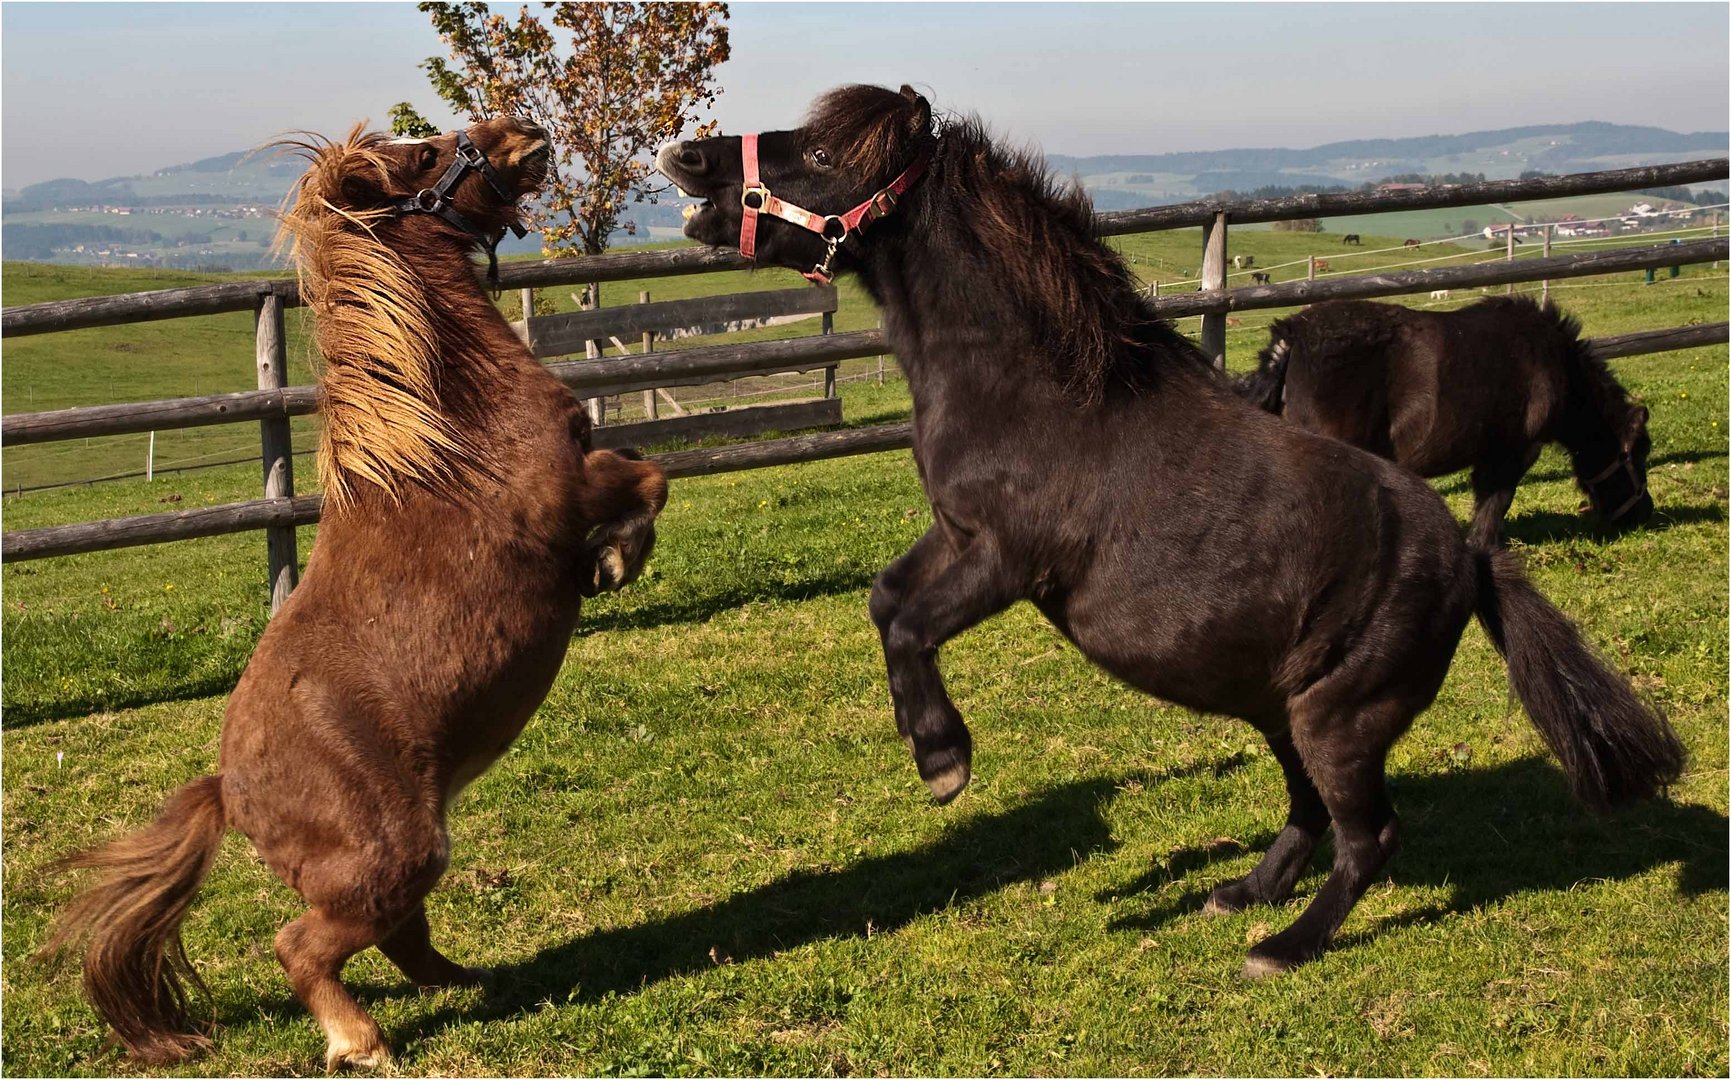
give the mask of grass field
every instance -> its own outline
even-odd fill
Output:
[[[1469,628],[1443,693],[1390,759],[1406,847],[1348,921],[1336,951],[1288,977],[1248,984],[1237,975],[1247,945],[1288,923],[1321,882],[1326,850],[1287,907],[1210,919],[1198,911],[1210,885],[1249,869],[1285,814],[1279,769],[1247,726],[1166,707],[1125,689],[1085,663],[1024,604],[947,646],[944,673],[977,738],[976,782],[953,807],[933,807],[893,731],[880,655],[865,609],[870,577],[930,524],[909,455],[901,452],[675,483],[652,568],[627,592],[592,603],[553,693],[518,743],[452,813],[453,865],[428,902],[436,939],[455,959],[495,969],[493,990],[417,994],[374,952],[352,961],[348,979],[398,1049],[403,1074],[1725,1074],[1727,1070],[1727,349],[1719,347],[1619,360],[1617,375],[1652,408],[1654,520],[1643,531],[1609,537],[1580,515],[1564,458],[1548,450],[1517,497],[1509,528],[1537,583],[1671,718],[1691,750],[1690,769],[1666,801],[1596,818],[1581,810],[1508,695],[1502,666],[1478,627]],[[169,789],[213,768],[224,700],[265,622],[264,538],[251,534],[8,566],[0,576],[4,671],[0,1052],[11,1075],[134,1073],[101,1050],[103,1031],[78,997],[75,974],[28,960],[73,884],[47,872],[52,859],[150,818]],[[299,908],[238,837],[230,838],[186,926],[188,950],[214,991],[217,1049],[179,1072],[193,1075],[318,1073],[324,1044],[271,958],[270,935]],[[249,378],[250,326],[212,352],[160,322],[149,366],[99,345],[30,354],[8,342],[7,411],[23,378],[65,405],[120,396],[191,392],[168,375],[237,366],[236,387]],[[1700,268],[1647,288],[1633,274],[1555,292],[1595,335],[1724,318],[1726,275]],[[257,466],[236,466],[151,484],[117,483],[6,499],[6,529],[254,496]],[[1191,232],[1121,241],[1144,275],[1193,275],[1200,240]],[[849,421],[906,415],[905,390],[897,381],[846,385]],[[1264,233],[1244,242],[1263,265],[1299,257],[1312,236]],[[1249,313],[1228,337],[1234,365],[1248,363],[1270,313]],[[856,293],[844,292],[845,329],[876,321]],[[1436,485],[1463,518],[1471,498],[1459,476]],[[103,284],[78,272],[27,297]],[[6,266],[5,302],[29,279]],[[765,273],[726,284],[781,285]],[[645,285],[670,299],[684,282]]]

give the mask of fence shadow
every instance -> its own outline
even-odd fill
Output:
[[[1562,773],[1549,761],[1535,757],[1492,767],[1390,779],[1391,792],[1403,823],[1402,849],[1388,873],[1398,883],[1448,889],[1447,903],[1379,922],[1372,931],[1350,930],[1342,945],[1397,926],[1430,921],[1446,913],[1473,911],[1526,891],[1566,891],[1586,879],[1620,880],[1677,863],[1677,892],[1688,897],[1731,888],[1728,817],[1708,807],[1655,800],[1595,817],[1572,798]],[[1174,853],[1168,864],[1102,896],[1126,897],[1168,884],[1220,861],[1239,859],[1248,848],[1258,854],[1275,838],[1271,829],[1240,848],[1189,847]],[[1198,881],[1180,896],[1110,923],[1113,930],[1146,933],[1201,908],[1211,887],[1249,868],[1247,862]],[[1325,841],[1298,891],[1301,902],[1315,891],[1333,853]],[[1276,920],[1295,918],[1302,905],[1296,901],[1273,913]],[[1280,808],[1271,807],[1270,820],[1278,820]]]
[[[859,591],[869,588],[877,573],[875,569],[851,568],[835,570],[792,581],[732,581],[707,589],[699,588],[672,598],[652,600],[638,605],[602,611],[592,616],[586,611],[575,636],[611,631],[651,629],[666,625],[706,621],[717,614],[736,609],[753,602],[770,601],[796,602]]]

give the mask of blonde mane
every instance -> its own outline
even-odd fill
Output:
[[[411,266],[379,239],[373,227],[392,213],[388,209],[348,210],[339,206],[344,178],[369,174],[378,182],[388,176],[388,162],[375,150],[386,138],[357,125],[340,144],[315,135],[274,144],[281,150],[305,156],[311,167],[291,191],[282,215],[277,249],[286,249],[295,264],[300,295],[315,317],[317,346],[325,362],[318,390],[324,427],[317,468],[327,501],[339,508],[354,503],[357,479],[375,484],[393,504],[400,504],[412,486],[441,491],[465,479],[479,459],[440,401],[440,349],[427,285]]]

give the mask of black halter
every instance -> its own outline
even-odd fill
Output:
[[[504,228],[493,234],[480,229],[453,206],[448,199],[470,170],[476,171],[484,178],[504,204],[514,206],[517,200],[479,149],[462,130],[456,133],[457,156],[434,185],[396,204],[395,211],[398,216],[414,213],[435,213],[474,239],[486,250],[489,260],[489,280],[496,288],[498,284],[497,247],[504,237]],[[507,227],[519,238],[526,236],[526,229],[514,218]]]

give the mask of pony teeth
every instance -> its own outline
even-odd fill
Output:
[[[698,211],[697,205],[687,204],[682,211],[682,216],[684,220],[689,221]]]
[[[690,198],[691,196],[679,185],[675,184],[674,186],[676,191],[680,197]]]

